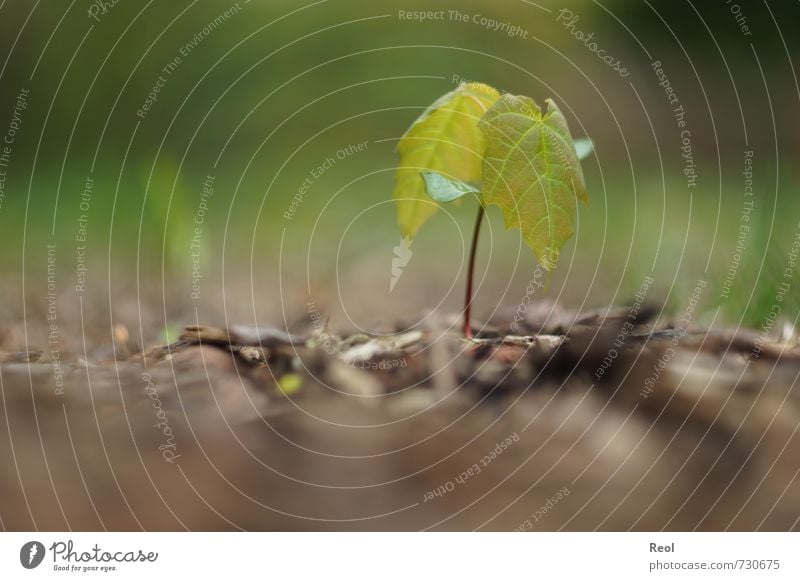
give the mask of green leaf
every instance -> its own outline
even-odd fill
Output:
[[[587,138],[579,138],[574,141],[575,149],[578,160],[583,160],[589,157],[594,151],[594,145],[591,139]]]
[[[457,199],[466,194],[473,193],[479,193],[479,189],[462,181],[445,177],[441,173],[433,171],[422,171],[420,173],[424,181],[426,193],[433,199],[438,202],[446,203]]]
[[[393,196],[397,203],[398,221],[404,237],[412,238],[423,224],[438,210],[438,204],[426,196],[425,184],[419,173],[424,170],[437,171],[462,182],[479,182],[481,178],[484,147],[483,135],[478,126],[479,120],[499,97],[498,90],[480,83],[465,83],[439,99],[420,116],[400,140],[397,149],[400,156]]]
[[[576,209],[576,198],[587,204],[588,197],[575,147],[564,117],[553,101],[547,100],[548,109],[545,114],[529,97],[504,94],[491,108],[481,120],[480,127],[486,138],[483,172],[484,176],[482,194],[484,205],[495,204],[501,208],[506,228],[519,228],[525,241],[532,250],[538,262],[549,271],[554,267],[564,243],[573,235]]]

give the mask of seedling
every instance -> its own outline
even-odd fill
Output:
[[[422,226],[439,208],[439,204],[453,202],[468,194],[475,196],[479,202],[470,251],[463,316],[463,332],[469,340],[473,336],[470,321],[477,242],[486,207],[492,204],[500,206],[506,228],[518,228],[539,263],[549,272],[554,268],[564,243],[573,235],[577,201],[589,203],[580,161],[592,152],[592,144],[588,139],[573,141],[564,116],[552,100],[546,100],[547,108],[544,113],[530,97],[498,93],[496,89],[482,83],[464,83],[436,101],[416,120],[400,140],[397,149],[400,156],[393,196],[397,202],[398,222],[404,238],[410,241]]]

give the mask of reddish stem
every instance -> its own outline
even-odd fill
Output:
[[[479,206],[474,227],[467,276],[467,280],[465,302],[463,313],[463,328],[466,338],[472,339],[473,335],[470,322],[470,316],[473,297],[473,286],[475,265],[477,252],[477,248],[480,230],[484,214],[484,210],[483,205],[479,203]]]

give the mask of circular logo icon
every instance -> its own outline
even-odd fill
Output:
[[[40,565],[45,556],[45,548],[43,544],[37,541],[30,541],[23,545],[20,551],[20,561],[23,567],[27,569],[33,569]]]

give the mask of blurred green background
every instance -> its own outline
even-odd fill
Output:
[[[11,150],[0,213],[0,269],[9,285],[46,278],[48,244],[55,244],[58,300],[75,301],[81,216],[86,216],[87,289],[111,304],[122,294],[151,297],[166,320],[223,316],[291,324],[304,318],[311,299],[339,324],[370,328],[383,316],[406,316],[413,322],[419,309],[459,310],[474,204],[464,203],[435,216],[412,244],[413,256],[394,292],[389,292],[393,248],[400,242],[391,201],[396,140],[425,107],[464,79],[482,81],[512,93],[557,100],[568,119],[574,136],[591,136],[597,153],[583,164],[592,203],[579,209],[578,235],[567,246],[549,287],[548,296],[585,309],[630,301],[646,275],[656,280],[649,297],[679,314],[699,278],[710,282],[700,311],[707,322],[719,305],[722,319],[757,327],[774,302],[800,218],[797,187],[798,131],[798,3],[652,1],[554,2],[387,1],[251,2],[202,1],[34,2],[7,0],[0,9],[1,98],[0,133],[7,133],[22,88],[30,91]],[[495,208],[482,242],[478,317],[517,307],[537,265],[516,232],[506,232]],[[697,174],[697,187],[687,188],[679,127],[651,63],[659,60],[685,112]],[[753,217],[736,253],[745,203],[745,151],[752,151]],[[624,78],[605,64],[574,33],[582,30],[631,72]],[[525,34],[510,36],[482,25],[480,16],[519,27]],[[46,300],[45,287],[36,285],[5,306]],[[400,12],[443,10],[443,20],[417,21],[400,17]],[[782,316],[793,322],[800,302],[795,288],[782,305]],[[290,220],[284,216],[305,180],[311,182]],[[734,262],[738,265],[727,298],[722,287]],[[366,142],[364,151],[336,156],[340,149]],[[88,177],[93,183],[88,206],[80,207]],[[148,111],[139,114],[155,87],[159,90]],[[568,29],[562,8],[579,17]],[[199,235],[195,230],[199,210],[204,210]],[[202,190],[211,175],[214,194]],[[316,171],[330,157],[331,167]],[[192,297],[193,283],[203,291]]]

